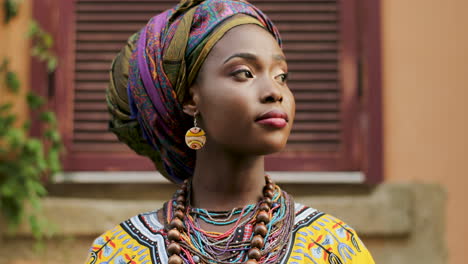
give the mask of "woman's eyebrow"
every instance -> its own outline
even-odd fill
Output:
[[[224,65],[225,64],[232,59],[237,57],[246,59],[247,60],[255,61],[257,60],[257,56],[251,53],[237,53],[232,55],[224,61]]]
[[[241,58],[252,61],[257,61],[258,59],[258,58],[255,54],[249,53],[237,53],[232,55],[224,61],[224,65],[225,64],[229,61],[234,58]],[[280,54],[276,54],[272,56],[275,61],[286,61],[286,59],[284,55]]]

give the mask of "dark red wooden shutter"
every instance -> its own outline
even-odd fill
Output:
[[[266,161],[267,169],[284,171],[305,170],[335,171],[342,170],[358,170],[361,156],[360,126],[359,121],[360,109],[358,93],[358,61],[356,53],[357,40],[355,0],[338,1],[328,0],[256,0],[251,2],[255,4],[271,18],[279,28],[284,40],[284,48],[291,73],[289,84],[296,97],[297,110],[294,128],[285,151],[268,157]],[[71,31],[73,43],[69,43],[65,52],[69,64],[60,71],[69,71],[68,76],[75,76],[62,82],[65,88],[72,91],[63,92],[65,100],[72,106],[62,108],[61,121],[70,124],[62,126],[67,139],[67,153],[65,157],[66,170],[153,170],[152,164],[146,159],[133,154],[125,145],[117,141],[115,136],[107,131],[108,114],[105,103],[105,91],[108,81],[108,72],[111,61],[130,35],[140,29],[150,17],[174,5],[177,1],[131,0],[69,0],[67,7],[73,10],[71,25],[61,25]]]

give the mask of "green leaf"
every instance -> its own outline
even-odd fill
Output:
[[[58,151],[50,150],[48,156],[48,162],[49,168],[52,173],[56,173],[60,171],[61,171],[61,167],[59,153]]]
[[[37,57],[38,57],[40,61],[46,61],[48,58],[48,54],[46,52],[42,52],[38,54]]]
[[[57,58],[55,56],[51,56],[48,60],[47,64],[48,72],[50,73],[55,71],[57,67],[58,63]]]
[[[40,203],[40,199],[36,197],[30,200],[30,202],[32,207],[35,211],[39,211],[42,207]]]
[[[28,120],[23,124],[23,129],[27,131],[31,128],[31,122],[32,121]]]
[[[56,122],[56,120],[55,113],[51,111],[45,111],[40,114],[40,120],[41,120],[50,124],[55,124]]]
[[[39,239],[42,237],[41,226],[38,219],[35,215],[31,215],[29,218],[29,222],[32,234],[33,234],[34,238],[38,240]]]
[[[60,135],[57,130],[53,129],[48,129],[50,130],[45,131],[44,135],[45,137],[46,138],[54,142],[56,142],[60,141]]]
[[[35,110],[39,108],[45,103],[45,99],[42,97],[35,94],[31,92],[30,91],[27,95],[27,102],[29,106],[32,110]]]
[[[12,110],[10,109],[14,106],[13,105],[12,103],[3,103],[5,104],[1,104],[0,107],[0,114],[1,114],[10,110]]]
[[[2,186],[0,186],[0,192],[1,196],[6,197],[14,197],[16,193],[15,192],[13,187],[14,187],[12,183],[10,181],[9,185],[7,181],[7,184],[5,184]]]
[[[53,39],[51,35],[47,33],[44,33],[42,37],[42,41],[45,47],[46,48],[48,49],[52,47],[53,43]]]
[[[0,137],[9,137],[10,134],[12,130],[19,130],[14,127],[15,119],[16,121],[16,116],[12,115],[6,115],[8,116],[1,117],[0,120]]]
[[[43,146],[41,141],[37,139],[30,139],[26,142],[25,146],[25,150],[29,152],[30,153],[41,153],[43,149]]]
[[[60,136],[60,140],[55,142],[51,142],[52,144],[51,143],[51,148],[55,149],[60,152],[63,153],[61,152],[65,152],[63,144],[62,143],[61,138]]]
[[[37,195],[41,197],[46,195],[47,194],[47,190],[46,189],[42,184],[38,182],[34,182],[34,190],[37,194]],[[41,207],[40,203],[38,206],[39,210]]]
[[[38,23],[36,22],[38,21],[32,20],[29,26],[29,29],[27,35],[29,37],[31,37],[37,34],[38,33],[40,28]]]
[[[6,75],[6,84],[12,92],[17,93],[19,92],[20,84],[20,82],[16,73],[8,71]]]
[[[4,6],[5,10],[5,23],[9,23],[10,20],[17,16],[18,12],[19,6],[16,0],[5,0]]]
[[[43,172],[47,170],[48,165],[45,159],[44,160],[44,155],[42,153],[38,153],[36,160],[36,162],[38,173]]]
[[[42,52],[42,50],[40,46],[33,46],[31,49],[31,55],[34,56],[39,56]]]
[[[17,118],[15,115],[10,115],[12,114],[5,116],[4,116],[3,120],[2,120],[5,127],[12,127],[14,124]]]
[[[9,142],[10,147],[14,149],[22,147],[25,141],[25,136],[24,131],[23,131],[19,129],[11,129],[7,131],[5,136],[7,139],[8,144]]]
[[[16,228],[19,224],[23,215],[24,210],[22,205],[22,201],[18,201],[17,199],[11,198],[2,198],[2,207],[0,208],[2,213],[5,217],[7,219],[8,219],[10,229],[12,229]]]

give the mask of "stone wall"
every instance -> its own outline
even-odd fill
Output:
[[[368,187],[360,185],[302,185],[288,184],[281,186],[294,196],[296,201],[313,207],[342,219],[356,229],[379,264],[399,264],[406,263],[443,264],[448,263],[446,244],[444,240],[444,227],[446,194],[442,188],[436,185],[416,184],[382,184],[376,187]],[[122,221],[140,212],[155,210],[174,192],[174,186],[165,184],[117,185],[105,186],[99,185],[57,184],[49,188],[52,195],[44,201],[46,215],[54,225],[55,235],[45,243],[42,249],[33,250],[34,244],[27,229],[23,226],[16,235],[7,234],[3,232],[0,238],[0,264],[48,264],[63,263],[76,264],[84,262],[88,248],[95,237]]]

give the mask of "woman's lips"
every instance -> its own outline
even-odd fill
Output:
[[[281,128],[285,127],[287,124],[286,120],[282,118],[265,118],[267,119],[263,119],[256,121],[257,123],[274,127]]]
[[[278,128],[282,128],[286,126],[288,122],[288,117],[286,113],[282,111],[275,109],[270,111],[269,111],[259,116],[255,121],[260,124]]]

